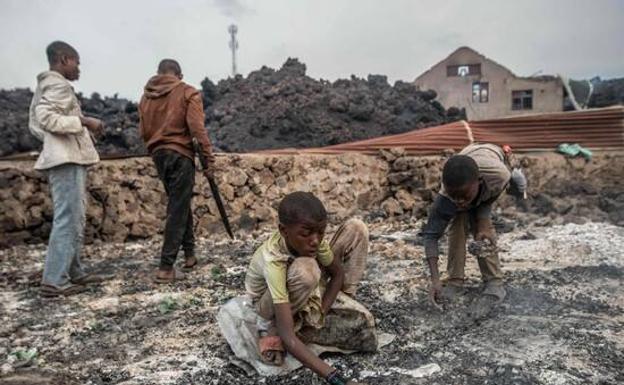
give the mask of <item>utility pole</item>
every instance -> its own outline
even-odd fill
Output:
[[[231,38],[229,44],[232,54],[232,76],[235,77],[237,73],[236,56],[236,51],[239,47],[238,42],[236,39],[236,35],[238,31],[238,27],[234,24],[232,24],[228,27],[228,31],[231,36]]]

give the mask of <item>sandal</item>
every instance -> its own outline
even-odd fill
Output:
[[[181,271],[177,269],[173,269],[173,274],[171,277],[163,278],[158,276],[158,272],[154,278],[154,282],[158,284],[166,284],[173,283],[176,281],[184,280],[186,278],[185,274]]]
[[[263,336],[259,338],[258,343],[259,353],[261,361],[266,364],[276,366],[281,366],[284,362],[284,356],[285,350],[282,341],[280,337],[276,335],[272,336]]]
[[[87,290],[86,286],[72,283],[64,288],[59,288],[52,285],[46,284],[41,285],[39,293],[41,297],[48,298],[65,297],[80,293],[81,293]]]
[[[75,279],[70,279],[71,283],[78,285],[85,285],[90,284],[101,283],[114,277],[112,274],[108,275],[89,273],[88,273],[83,276],[79,278]]]
[[[199,261],[196,257],[192,256],[192,257],[185,258],[185,261],[182,267],[181,266],[181,270],[185,272],[189,272],[192,271],[195,266],[197,266],[197,265]],[[193,262],[190,264],[188,264],[189,261]]]

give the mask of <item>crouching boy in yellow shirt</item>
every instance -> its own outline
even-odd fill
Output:
[[[281,365],[286,351],[299,360],[302,364],[327,380],[332,385],[356,384],[347,380],[334,368],[312,353],[304,343],[305,337],[299,332],[308,327],[319,329],[323,327],[324,318],[341,290],[349,296],[354,296],[358,284],[364,274],[368,249],[368,229],[361,220],[351,219],[341,225],[331,241],[323,240],[327,224],[327,213],[322,203],[313,194],[305,192],[295,192],[286,196],[278,207],[279,229],[255,251],[246,275],[245,288],[253,299],[257,313],[271,325],[259,337],[259,347],[262,360],[268,364]],[[321,286],[324,290],[321,296]]]

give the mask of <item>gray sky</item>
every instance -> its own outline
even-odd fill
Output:
[[[289,57],[297,57],[306,64],[310,77],[334,80],[352,75],[387,74],[390,80],[412,80],[460,46],[467,45],[506,66],[519,75],[560,73],[575,78],[587,78],[597,75],[605,78],[624,77],[624,0],[495,0],[242,0],[105,0],[0,0],[0,54],[2,58],[0,88],[34,87],[36,74],[46,68],[45,47],[52,40],[64,40],[76,47],[81,55],[81,78],[75,88],[87,94],[97,91],[104,95],[115,94],[137,100],[143,85],[161,58],[171,57],[180,60],[187,83],[198,85],[205,75],[216,81],[229,76],[230,66],[227,26],[234,21],[239,27],[239,72],[245,75],[263,65],[277,68]]]

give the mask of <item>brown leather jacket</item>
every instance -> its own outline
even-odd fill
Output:
[[[194,155],[192,138],[196,138],[207,160],[212,164],[214,160],[211,143],[208,137],[204,124],[205,117],[203,109],[202,97],[199,91],[172,75],[156,75],[149,79],[144,89],[144,93],[139,104],[139,113],[140,123],[139,130],[150,154],[160,149],[170,149],[192,159]]]

